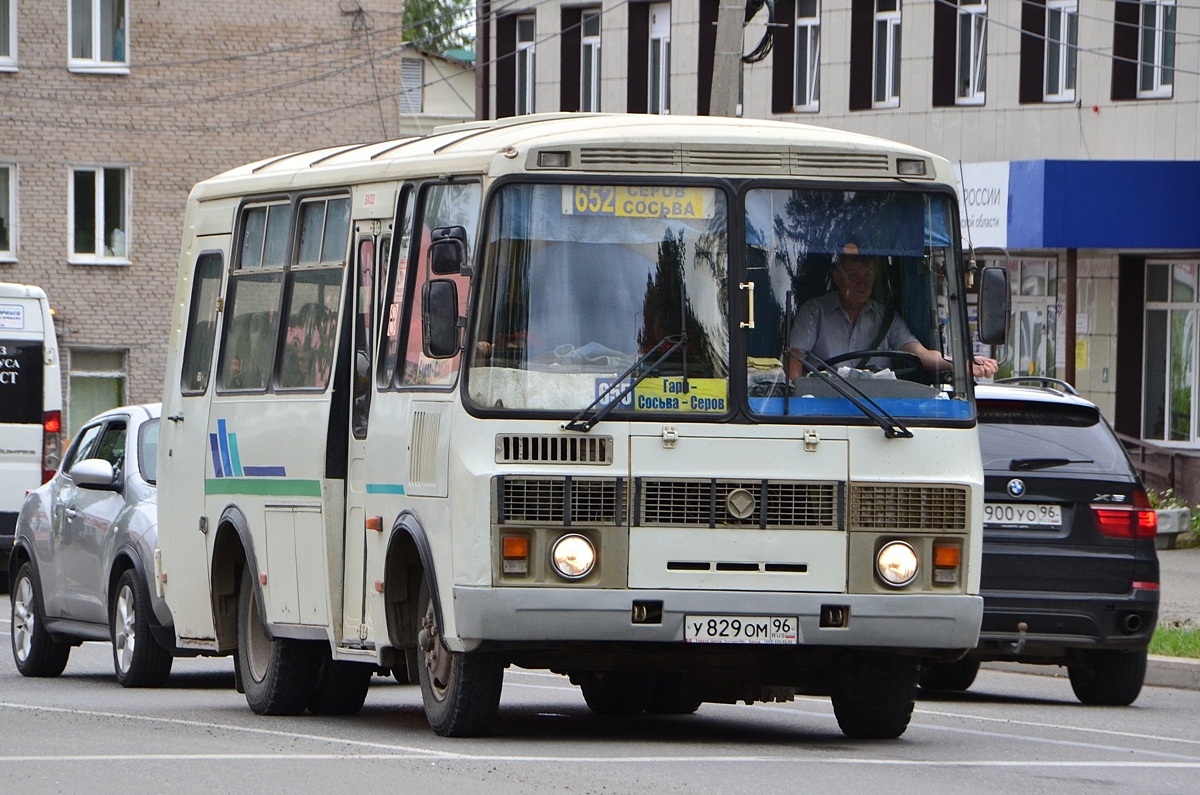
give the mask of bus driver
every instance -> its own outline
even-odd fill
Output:
[[[788,361],[788,378],[792,379],[803,374],[802,356],[807,351],[824,360],[846,353],[863,350],[887,350],[904,351],[918,357],[925,369],[933,371],[947,369],[948,362],[941,353],[928,349],[914,336],[902,317],[894,312],[886,333],[879,332],[889,314],[879,302],[871,298],[877,267],[877,257],[860,254],[856,243],[848,243],[838,257],[832,275],[836,289],[823,296],[809,300],[800,306],[792,328],[789,345],[794,354]],[[999,364],[992,358],[975,357],[972,365],[973,375],[978,378],[989,377],[996,373]]]

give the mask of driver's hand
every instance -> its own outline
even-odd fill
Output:
[[[479,353],[485,356],[490,356],[493,350],[493,346],[491,342],[483,341],[481,340],[476,343],[476,348]]]
[[[975,378],[988,378],[994,376],[998,369],[998,362],[994,359],[985,357],[975,356],[972,362],[972,371]]]

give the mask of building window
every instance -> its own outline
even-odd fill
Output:
[[[531,16],[521,16],[516,19],[516,102],[515,115],[531,114],[535,112],[534,96],[535,92],[535,18]]]
[[[17,63],[17,38],[16,34],[17,14],[16,10],[17,0],[0,0],[0,71],[15,71]]]
[[[669,3],[655,3],[650,5],[649,12],[648,88],[648,112],[654,114],[670,114],[670,96],[671,20]]]
[[[71,11],[69,21],[70,58],[69,65],[72,71],[85,71],[111,73],[128,73],[128,31],[125,0],[71,0]]]
[[[0,164],[0,262],[7,261],[15,261],[17,247],[16,242],[16,188],[15,167],[8,165]]]
[[[794,111],[815,112],[819,110],[820,86],[820,7],[819,0],[797,0],[796,9],[794,107]]]
[[[580,110],[593,112],[600,111],[600,86],[601,18],[599,10],[585,10],[582,14],[580,49]]]
[[[126,351],[99,350],[71,348],[69,352],[68,405],[68,434],[72,436],[93,417],[105,411],[125,405],[127,401]]]
[[[986,44],[987,6],[985,0],[960,0],[958,13],[957,42],[956,104],[983,104],[985,100],[986,78]]]
[[[1048,102],[1065,101],[1074,101],[1075,97],[1078,36],[1078,9],[1077,0],[1049,0],[1046,9],[1045,34],[1045,71],[1044,100]]]
[[[129,264],[128,255],[130,184],[128,169],[116,167],[74,168],[71,178],[69,196],[71,240],[70,261],[77,263],[108,264]]]
[[[421,114],[423,109],[424,61],[418,58],[402,58],[401,63],[401,79],[402,89],[399,99],[399,111],[403,114]]]
[[[1170,97],[1172,93],[1175,59],[1176,6],[1174,0],[1157,0],[1157,2],[1143,2],[1140,9],[1138,71],[1138,96],[1147,98]]]
[[[1200,297],[1197,293],[1197,276],[1200,266],[1197,262],[1148,262],[1146,268],[1145,333],[1143,355],[1143,413],[1142,434],[1144,439],[1192,443],[1197,442],[1197,322],[1200,317]]]
[[[901,16],[900,0],[875,0],[874,29],[873,86],[872,107],[895,107],[899,106],[900,88]]]

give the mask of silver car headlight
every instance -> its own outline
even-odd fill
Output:
[[[895,540],[883,545],[877,553],[876,562],[876,569],[880,578],[886,585],[897,588],[906,586],[915,580],[919,569],[918,555],[913,547],[905,541]]]
[[[569,581],[584,578],[593,571],[596,561],[595,549],[591,541],[583,535],[575,534],[568,534],[558,539],[554,544],[551,550],[551,561],[557,573]]]

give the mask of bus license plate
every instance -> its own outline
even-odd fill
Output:
[[[1062,526],[1061,506],[1048,504],[1015,504],[985,503],[984,508],[984,526],[1013,527],[1058,527]]]
[[[732,616],[690,615],[685,617],[685,641],[691,643],[723,643],[784,645],[799,643],[798,618],[794,616]]]

